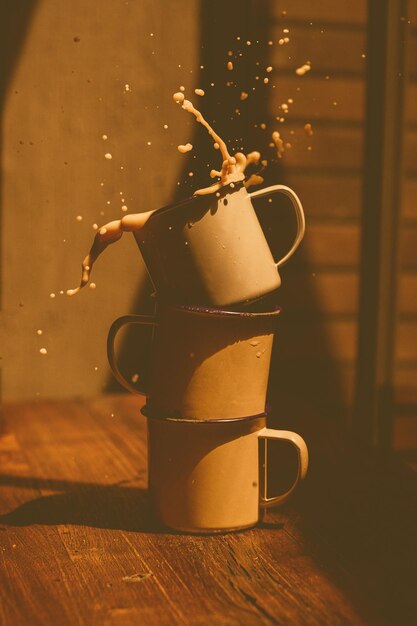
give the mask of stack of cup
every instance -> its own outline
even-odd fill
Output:
[[[272,348],[280,307],[262,307],[262,299],[280,286],[278,270],[292,255],[303,237],[305,222],[301,204],[295,193],[287,187],[278,184],[249,194],[242,184],[222,188],[220,193],[194,197],[155,211],[136,237],[157,294],[157,311],[155,315],[125,315],[111,325],[108,337],[108,358],[115,377],[128,390],[146,395],[147,403],[143,410],[148,422],[148,448],[149,488],[155,512],[165,525],[176,530],[202,533],[223,532],[255,526],[262,509],[281,503],[290,495],[307,471],[308,453],[303,439],[294,432],[266,429],[266,397]],[[297,220],[297,235],[289,252],[278,263],[274,260],[250,199],[282,192],[290,198]],[[114,342],[119,329],[126,324],[148,325],[153,332],[150,360],[150,383],[147,389],[134,385],[121,374],[115,357]],[[286,440],[296,447],[298,458],[298,470],[293,485],[286,493],[269,498],[267,472],[267,441],[272,439]],[[257,299],[256,312],[247,307]]]

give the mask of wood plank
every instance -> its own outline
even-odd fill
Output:
[[[306,22],[311,21],[332,21],[336,23],[351,24],[364,24],[367,17],[367,3],[363,0],[340,0],[336,4],[330,0],[321,0],[315,3],[308,3],[298,0],[294,0],[290,3],[277,2],[271,3],[271,10],[272,16],[277,18],[281,21],[285,22],[292,19],[299,19]],[[284,15],[281,13],[285,11]]]
[[[270,82],[271,88],[268,106],[268,110],[271,118],[283,115],[279,107],[282,103],[286,103],[289,98],[293,99],[294,103],[289,105],[289,114],[285,116],[291,129],[292,118],[302,118],[306,122],[316,123],[323,120],[337,122],[343,126],[343,122],[358,123],[362,121],[364,116],[365,94],[365,86],[364,81],[357,79],[350,79],[331,76],[327,79],[315,76],[314,67],[309,73],[302,77],[296,76],[295,71],[298,64],[294,63],[294,76],[276,74]],[[303,64],[308,58],[302,58],[300,63]]]
[[[407,16],[413,26],[415,26],[417,22],[417,6],[414,2],[409,2],[407,8]],[[415,33],[415,28],[414,31]]]
[[[356,356],[357,324],[355,320],[337,320],[330,318],[326,320],[319,318],[312,319],[307,315],[297,319],[287,320],[286,331],[291,340],[285,342],[285,357],[312,360],[312,359],[353,361]],[[283,350],[283,343],[279,344],[279,337],[277,343],[277,349]]]
[[[417,361],[417,320],[410,321],[400,321],[397,325],[396,330],[395,353],[395,358],[397,362],[406,361]]]
[[[300,167],[313,169],[320,168],[356,169],[361,167],[363,155],[363,135],[362,130],[344,128],[343,123],[333,128],[324,127],[316,128],[312,137],[307,136],[302,125],[298,123],[290,125],[293,133],[283,125],[271,125],[270,128],[278,128],[284,142],[290,142],[292,148],[285,151],[282,159],[283,165],[292,168]],[[417,131],[405,133],[404,142],[404,168],[410,173],[417,173]]]
[[[417,32],[408,29],[406,43],[406,64],[408,76],[413,76],[414,81],[417,75]],[[414,4],[410,2],[410,8]],[[410,85],[410,82],[408,81],[407,85]]]
[[[290,333],[291,341],[285,343],[286,352],[292,358],[329,358],[337,360],[352,360],[356,358],[357,322],[354,318],[340,320],[330,316],[326,319],[321,316],[312,319],[310,315],[306,314],[286,321],[286,332]],[[406,361],[417,361],[417,321],[400,320],[397,326],[395,349],[395,357],[397,362]],[[323,344],[323,337],[327,338]]]
[[[356,219],[360,216],[362,200],[361,198],[362,182],[359,174],[336,172],[330,168],[327,173],[319,173],[308,170],[301,173],[295,168],[293,168],[286,174],[289,186],[293,188],[300,197],[308,219],[315,218],[334,220],[341,219]]]
[[[323,269],[340,268],[353,269],[358,267],[360,259],[359,251],[360,233],[360,224],[319,223],[311,222],[307,230],[303,244],[303,258],[309,265],[313,272],[319,267]],[[415,251],[417,247],[417,228],[407,226],[400,228],[399,254],[400,266],[409,272],[413,272],[417,265],[417,259]]]
[[[361,130],[344,128],[342,125],[332,129],[323,127],[315,131],[312,137],[306,135],[303,126],[292,124],[293,135],[283,128],[279,128],[282,139],[291,143],[291,149],[285,151],[282,160],[284,167],[293,168],[301,167],[313,169],[327,168],[356,170],[362,166],[363,136]]]
[[[417,178],[404,177],[403,181],[402,190],[402,204],[401,211],[402,217],[408,219],[413,220],[417,220]]]
[[[399,415],[394,421],[393,426],[393,441],[392,443],[394,451],[402,453],[400,457],[416,471],[417,471],[417,406],[414,416],[403,416]]]
[[[358,274],[352,271],[346,272],[334,272],[330,271],[323,271],[319,270],[311,276],[309,290],[299,288],[300,281],[304,278],[303,273],[291,276],[291,285],[286,286],[287,299],[291,308],[291,315],[310,314],[317,315],[321,313],[327,315],[336,314],[353,315],[357,313],[358,303],[358,293],[359,279]]]
[[[290,171],[285,172],[287,184],[293,188],[301,198],[307,217],[333,220],[348,218],[357,218],[361,215],[362,197],[362,181],[359,170],[357,174],[344,170],[336,170],[331,167],[324,171],[317,172],[310,168],[302,171],[298,168],[293,167]],[[412,220],[417,220],[417,179],[405,176],[402,185],[402,204],[401,213],[403,219]],[[318,132],[320,136],[321,129]]]
[[[359,250],[360,236],[360,228],[359,224],[351,224],[345,225],[322,223],[324,224],[310,223],[303,244],[303,253],[312,270],[320,266],[325,266],[328,270],[333,266],[347,268],[358,267],[360,254]]]
[[[400,272],[398,279],[398,310],[400,314],[417,314],[417,272],[412,273]]]
[[[318,393],[322,394],[322,391],[328,387],[328,382],[336,377],[338,386],[337,397],[340,406],[348,407],[352,406],[356,373],[356,365],[355,360],[346,361],[335,358],[329,354],[327,346],[323,346],[323,354],[308,358],[304,355],[293,356],[288,348],[283,348],[281,335],[278,334],[276,342],[276,355],[285,370],[286,376],[292,380],[297,380],[301,372],[306,372],[302,385],[304,395],[311,397]],[[405,405],[417,407],[417,364],[413,366],[403,361],[396,361],[394,372],[394,389],[396,406]],[[324,407],[327,398],[322,397],[321,400]],[[279,378],[276,385],[280,385]]]
[[[410,81],[406,83],[405,96],[405,120],[407,123],[411,123],[415,124],[417,120],[417,114],[416,110],[417,106],[417,83],[414,81]]]
[[[355,271],[335,272],[330,268],[326,270],[318,270],[311,274],[310,282],[311,282],[309,290],[299,289],[299,284],[305,277],[305,271],[294,273],[291,277],[291,284],[286,284],[286,298],[290,304],[292,314],[309,313],[315,314],[322,313],[326,315],[333,314],[339,314],[352,315],[357,313],[358,305],[358,298],[359,276]],[[401,273],[398,278],[398,315],[417,315],[417,273]]]
[[[417,224],[408,225],[406,224],[400,227],[399,238],[399,259],[400,267],[406,269],[413,268],[413,270],[417,269],[417,256],[416,252],[417,248]]]
[[[295,68],[303,64],[306,60],[310,60],[314,71],[320,70],[330,74],[333,78],[339,75],[364,74],[366,61],[362,56],[366,51],[366,31],[346,29],[344,32],[341,28],[332,29],[332,24],[323,28],[317,21],[311,26],[307,23],[292,25],[288,34],[283,34],[281,25],[273,31],[276,39],[288,36],[290,40],[289,44],[271,46],[270,63],[279,73],[285,70],[293,72]]]
[[[400,404],[412,404],[417,405],[417,363],[412,364],[397,361],[395,364],[394,373],[394,380],[396,401]]]

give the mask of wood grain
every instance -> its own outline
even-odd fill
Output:
[[[412,596],[408,597],[411,581],[400,589],[393,580],[390,597],[379,596],[387,579],[380,571],[371,582],[372,563],[367,555],[344,549],[336,538],[343,536],[342,529],[360,521],[364,533],[373,520],[352,511],[338,530],[331,527],[332,508],[325,504],[326,482],[313,467],[312,476],[293,503],[269,514],[257,529],[221,536],[189,536],[173,533],[159,527],[149,513],[146,494],[146,427],[137,397],[111,396],[84,402],[43,402],[5,406],[0,439],[0,459],[3,467],[0,482],[0,582],[1,596],[0,623],[4,626],[45,625],[165,625],[262,625],[281,624],[308,626],[389,624],[394,611],[409,610]],[[406,600],[402,609],[392,598]],[[314,512],[316,498],[321,498],[319,511]],[[333,503],[337,492],[326,492]],[[366,578],[360,573],[366,563]]]

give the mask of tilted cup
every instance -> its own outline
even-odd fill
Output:
[[[107,345],[108,359],[114,375],[118,382],[133,393],[144,393],[148,398],[148,404],[151,410],[161,416],[201,419],[213,419],[232,418],[260,414],[265,411],[266,397],[272,348],[280,308],[262,312],[240,312],[189,306],[164,304],[156,315],[128,315],[115,320],[109,331]],[[136,324],[154,327],[153,343],[150,358],[150,381],[149,388],[134,385],[120,373],[115,352],[115,339],[118,332],[126,324]]]
[[[169,302],[196,303],[218,307],[247,302],[258,298],[278,288],[281,282],[278,270],[295,252],[304,234],[305,224],[304,214],[300,200],[290,188],[282,185],[275,185],[249,193],[244,186],[236,184],[234,188],[224,187],[220,193],[200,196],[196,195],[177,204],[164,207],[153,212],[143,227],[134,234],[159,298]],[[293,244],[285,256],[275,262],[252,204],[253,199],[278,193],[286,195],[290,200],[296,216],[297,230]]]
[[[251,418],[220,421],[191,421],[163,419],[155,419],[147,411],[143,411],[148,417],[148,446],[149,490],[154,511],[163,524],[175,530],[193,533],[207,533],[224,532],[251,527],[258,522],[261,510],[283,503],[293,492],[306,473],[308,465],[308,451],[304,440],[296,433],[265,428],[265,416]],[[297,474],[291,487],[283,494],[272,496],[268,493],[268,454],[273,455],[274,451],[268,450],[268,440],[285,440],[295,447],[298,459]]]

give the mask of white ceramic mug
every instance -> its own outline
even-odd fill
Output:
[[[283,503],[291,494],[306,474],[308,466],[308,451],[304,440],[296,433],[265,428],[265,417],[249,418],[238,420],[195,422],[183,420],[156,419],[148,415],[148,445],[149,491],[154,511],[163,524],[175,530],[194,533],[207,533],[224,532],[251,527],[259,521],[260,510]],[[268,463],[268,440],[287,441],[295,447],[298,459],[297,474],[291,487],[283,494],[272,496],[268,493],[267,469]]]
[[[285,264],[296,250],[304,234],[305,220],[300,200],[290,188],[282,185],[275,185],[249,193],[244,186],[236,184],[235,188],[225,187],[219,192],[219,198],[214,194],[193,197],[176,204],[156,210],[135,236],[158,297],[169,302],[207,305],[221,307],[254,300],[278,288],[282,282],[277,269]],[[262,229],[252,204],[252,199],[273,194],[285,194],[290,200],[296,216],[297,230],[294,241],[288,252],[278,261],[274,260]]]
[[[144,393],[148,398],[148,404],[152,411],[162,416],[187,418],[203,420],[241,417],[264,413],[271,357],[277,319],[281,309],[277,307],[272,310],[256,313],[219,310],[212,308],[162,304],[157,315],[127,315],[116,320],[110,328],[107,342],[108,360],[117,381],[133,393]],[[148,388],[142,384],[135,385],[120,372],[115,351],[115,339],[119,330],[126,324],[136,324],[154,327],[153,343],[150,358],[150,383]]]

